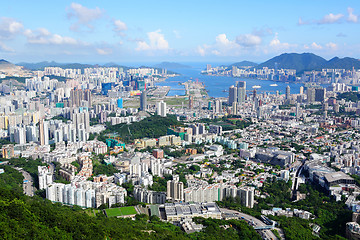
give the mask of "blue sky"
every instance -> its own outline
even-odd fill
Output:
[[[0,10],[0,57],[13,62],[25,61],[30,62],[47,61],[97,63],[115,62],[120,63],[173,61],[182,62],[230,62],[246,60],[261,62],[284,52],[312,52],[328,59],[337,56],[342,57],[347,56],[359,58],[360,52],[360,4],[359,0],[339,1],[306,0],[302,1],[208,1],[197,0],[167,1],[50,1],[18,1],[4,1]]]

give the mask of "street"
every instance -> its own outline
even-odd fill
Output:
[[[265,223],[258,219],[250,215],[242,213],[237,211],[224,208],[220,208],[221,212],[228,213],[236,214],[237,215],[241,218],[246,221],[250,224],[250,223],[254,224],[252,225],[258,227],[263,227],[267,226]],[[264,239],[277,239],[277,238],[271,230],[257,230],[263,238]]]
[[[27,172],[20,168],[15,167],[14,169],[15,169],[22,173],[22,174],[24,178],[23,184],[23,188],[24,194],[30,196],[34,196],[34,192],[33,181],[31,175]]]

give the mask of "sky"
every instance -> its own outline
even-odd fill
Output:
[[[360,58],[360,0],[332,0],[272,1],[264,0],[252,1],[232,0],[214,1],[204,0],[160,1],[138,0],[72,1],[61,0],[55,1],[18,1],[2,1],[0,12],[0,57],[14,63],[47,61],[93,63],[104,63],[159,62],[163,61],[182,62],[234,62],[247,60],[259,63],[282,53],[295,53],[311,52],[328,59],[336,56]]]

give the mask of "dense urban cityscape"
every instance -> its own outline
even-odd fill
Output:
[[[136,1],[132,3],[68,2],[38,4],[20,1],[16,10],[13,4],[5,3],[0,19],[0,239],[266,239],[360,239],[360,65],[356,27],[360,16],[355,8],[334,1],[298,4],[282,1],[261,6],[251,3],[231,1],[224,3],[188,2],[182,4]],[[357,7],[358,3],[352,0],[348,4]]]

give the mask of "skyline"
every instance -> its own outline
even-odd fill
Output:
[[[360,50],[357,40],[360,34],[355,31],[359,23],[360,6],[357,1],[340,2],[336,1],[304,1],[300,4],[284,1],[271,2],[261,1],[254,3],[239,1],[231,1],[209,4],[204,1],[173,3],[162,1],[153,2],[139,1],[122,3],[118,2],[72,1],[51,2],[39,1],[35,4],[25,1],[17,1],[15,5],[5,1],[0,16],[0,50],[1,58],[17,63],[47,61],[99,63],[112,62],[120,63],[169,61],[186,62],[230,62],[246,60],[260,62],[285,52],[311,52],[327,59],[337,56],[359,58]]]

